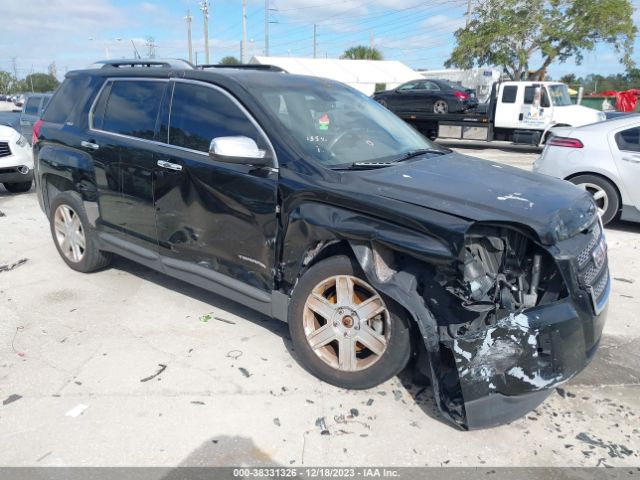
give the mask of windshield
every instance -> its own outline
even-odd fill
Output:
[[[271,87],[260,87],[252,90],[256,95],[291,133],[308,157],[328,167],[345,166],[363,162],[392,162],[404,158],[407,154],[419,150],[436,148],[424,137],[391,112],[360,92],[339,83],[317,81],[306,83],[295,89],[287,85],[278,85]]]
[[[566,85],[559,85],[552,85],[548,86],[549,92],[552,100],[552,104],[556,106],[564,106],[573,105]]]

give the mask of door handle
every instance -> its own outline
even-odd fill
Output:
[[[81,146],[87,148],[94,150],[95,150],[99,149],[99,145],[95,143],[87,141],[81,141]]]
[[[622,160],[632,163],[640,163],[640,156],[638,157],[634,156],[630,157],[625,157],[627,156],[623,157],[622,156]]]
[[[173,163],[163,160],[158,160],[157,163],[158,166],[167,169],[176,171],[180,171],[182,170],[182,166],[178,164]]]

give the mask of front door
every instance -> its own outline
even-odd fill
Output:
[[[251,166],[249,158],[245,163],[226,163],[213,159],[208,153],[211,140],[218,137],[241,136],[252,138],[260,149],[273,153],[266,137],[236,100],[224,90],[206,83],[176,80],[173,84],[170,114],[161,121],[160,131],[167,144],[156,150],[155,159],[156,167],[154,192],[159,248],[168,272],[218,281],[233,288],[240,284],[267,292],[272,291],[275,265],[275,242],[277,230],[277,169]]]

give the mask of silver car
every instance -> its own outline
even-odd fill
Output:
[[[640,114],[632,114],[606,121],[575,128],[568,127],[553,129],[553,136],[547,143],[541,155],[533,165],[534,171],[567,180],[589,191],[593,196],[604,224],[608,223],[619,216],[623,220],[640,222]]]

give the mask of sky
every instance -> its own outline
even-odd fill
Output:
[[[17,71],[19,78],[33,72],[46,72],[49,65],[55,61],[57,76],[61,79],[66,71],[81,68],[103,58],[133,58],[134,46],[143,57],[148,54],[147,39],[153,37],[157,57],[188,58],[186,14],[191,10],[193,44],[199,63],[204,63],[204,38],[203,17],[198,0],[127,1],[119,0],[0,0],[3,22],[0,32],[0,70]],[[453,31],[464,25],[467,0],[296,0],[268,0],[269,39],[270,55],[312,57],[313,53],[313,31],[316,24],[316,53],[318,57],[338,58],[350,46],[373,44],[389,60],[400,60],[414,68],[441,69],[454,46]],[[209,39],[210,63],[216,63],[223,57],[229,55],[240,57],[240,43],[242,36],[242,0],[210,0]],[[553,63],[548,72],[554,79],[569,72],[583,77],[590,73],[608,74],[625,72],[617,55],[610,46],[602,45],[586,54],[581,66],[569,61],[563,64]],[[265,0],[248,0],[247,15],[247,57],[265,54]],[[635,8],[634,21],[640,28],[640,0],[631,0]],[[640,35],[635,44],[635,60],[640,65]],[[536,67],[535,59],[530,66]]]

